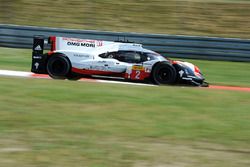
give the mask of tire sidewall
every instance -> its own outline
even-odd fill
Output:
[[[50,76],[55,79],[66,79],[68,74],[70,73],[71,66],[70,62],[67,58],[66,56],[59,54],[61,55],[52,55],[52,57],[48,60],[47,67],[47,71]],[[57,66],[60,66],[58,69]]]
[[[176,80],[177,77],[175,68],[170,63],[164,62],[159,62],[161,63],[157,63],[154,67],[152,71],[152,72],[151,76],[154,83],[160,85],[169,84],[173,84],[177,81]],[[164,80],[159,76],[162,71],[163,69],[167,74],[167,79]]]

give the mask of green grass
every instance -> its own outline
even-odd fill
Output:
[[[22,49],[8,48],[0,47],[0,69],[13,70],[17,70],[30,71],[31,67],[31,62],[32,56],[31,58],[32,52],[32,50],[30,49]]]
[[[216,166],[220,167],[235,166],[249,166],[250,136],[249,130],[250,126],[249,121],[250,93],[226,91],[215,91],[206,89],[171,87],[145,87],[108,84],[75,82],[40,79],[2,78],[1,76],[0,81],[0,157],[1,165],[6,167],[11,166],[107,166],[162,166],[173,165],[198,166]]]
[[[212,84],[226,85],[243,86],[250,86],[250,67],[249,63],[237,62],[212,61],[196,60],[188,59],[184,61],[188,61],[195,64],[196,65],[201,69],[205,76],[208,82]],[[21,49],[5,48],[1,48],[0,46],[0,69],[15,70],[30,71],[31,65],[31,52],[33,52],[29,49]]]
[[[250,86],[250,64],[247,62],[235,62],[215,61],[193,60],[187,60],[189,59],[185,60],[197,65],[201,70],[208,82],[212,84],[223,85],[242,86]]]
[[[86,0],[73,0],[69,1],[63,0],[54,1],[46,0],[41,1],[39,0],[1,0],[0,13],[0,22],[6,24],[14,24],[69,28],[82,29],[89,29],[115,31],[130,32],[155,33],[171,34],[198,35],[230,37],[250,38],[250,21],[249,23],[250,13],[249,11],[250,5],[250,0],[210,0],[206,1],[202,0],[159,0],[155,1],[145,0],[124,0],[118,2],[114,0],[96,0],[92,1]]]
[[[9,167],[19,167],[33,166],[46,167],[50,166],[57,167],[79,166],[102,167],[119,166],[123,167],[170,166],[179,166],[192,167],[196,166],[211,167],[246,167],[250,166],[249,156],[250,152],[250,126],[249,122],[250,94],[245,92],[214,90],[195,88],[169,87],[146,87],[65,81],[0,77],[0,166]],[[198,0],[176,1],[172,0],[166,1],[160,0],[156,1],[126,0],[119,2],[112,0],[96,1],[77,0],[71,1],[59,0],[61,1],[15,0],[10,1],[2,0],[0,7],[0,23],[84,29],[91,29],[115,31],[155,33],[216,36],[249,38],[249,9],[250,5],[249,1],[221,0],[202,1]],[[186,60],[199,66],[206,77],[207,81],[213,84],[250,86],[250,63],[190,60]],[[31,57],[31,50],[23,49],[0,48],[0,69],[30,71]]]
[[[249,118],[250,96],[248,92],[213,90],[202,88],[178,87],[169,86],[157,87],[149,87],[67,81],[36,79],[0,77],[0,164],[5,167],[25,166],[58,166],[62,167],[73,166],[107,167],[114,166],[134,167],[149,166],[184,166],[188,167],[199,166],[228,167],[232,166],[248,167],[250,163],[249,159],[250,147]],[[209,82],[217,84],[249,86],[249,74],[250,68],[248,63],[192,60],[187,60],[200,66]],[[31,60],[31,50],[25,49],[0,48],[0,69],[18,70],[29,71]]]

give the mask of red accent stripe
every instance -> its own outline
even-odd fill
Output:
[[[32,73],[31,76],[35,78],[50,78],[49,75],[45,74],[40,74]]]
[[[200,73],[200,69],[196,66],[194,66],[194,69],[195,73]]]
[[[51,47],[51,51],[57,50],[56,49],[56,36],[51,36],[50,39]]]
[[[73,67],[72,68],[72,72],[79,73],[79,74],[92,75],[106,75],[120,77],[124,77],[125,75],[124,73],[112,72],[108,71],[104,71],[92,70],[80,69]]]
[[[248,87],[243,87],[229,86],[221,86],[215,85],[211,85],[207,88],[221,90],[228,90],[239,91],[250,92],[250,88]]]
[[[174,65],[174,64],[178,64],[176,61],[172,60],[169,61]]]
[[[45,74],[40,74],[32,73],[31,76],[33,78],[39,78],[48,79],[52,79],[49,75]],[[96,79],[86,78],[82,78],[78,80],[80,81],[84,81],[93,82],[97,82]]]

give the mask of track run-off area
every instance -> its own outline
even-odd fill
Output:
[[[7,70],[0,70],[0,76],[16,77],[33,78],[51,79],[49,75],[43,74],[37,74],[30,72],[19,71]],[[82,78],[77,81],[90,82],[108,83],[121,84],[131,85],[146,86],[156,86],[156,85],[140,83],[129,82],[112,80],[101,79],[89,78]],[[213,85],[209,85],[209,87],[201,87],[203,88],[210,89],[225,90],[236,91],[249,92],[250,94],[250,87],[246,87],[230,86]]]

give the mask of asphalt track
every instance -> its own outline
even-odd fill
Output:
[[[0,76],[17,77],[34,78],[38,78],[51,79],[48,75],[44,74],[37,74],[30,72],[19,71],[5,70],[0,70]],[[157,86],[155,85],[140,83],[128,82],[122,81],[102,79],[87,78],[83,78],[77,81],[89,82],[93,82],[108,83],[123,84],[130,85],[147,86]],[[204,88],[206,89],[212,89],[223,90],[238,91],[249,92],[250,94],[250,87],[246,87],[230,86],[225,86],[213,85],[209,85],[211,86]],[[203,88],[205,87],[201,87]]]

